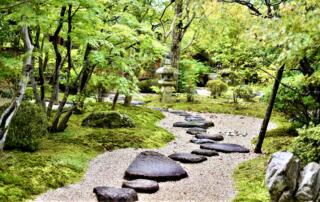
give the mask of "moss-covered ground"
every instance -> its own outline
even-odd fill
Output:
[[[162,119],[163,115],[159,112],[147,108],[137,107],[123,107],[119,104],[117,111],[123,112],[129,115],[135,121],[137,128],[109,129],[98,129],[81,127],[81,122],[90,112],[105,111],[109,111],[110,107],[108,104],[95,104],[89,106],[85,114],[79,115],[73,115],[65,132],[50,135],[42,139],[39,150],[32,153],[23,152],[15,150],[0,152],[0,201],[24,201],[46,191],[51,188],[56,188],[79,181],[85,172],[90,160],[100,153],[106,150],[112,150],[122,148],[150,148],[161,147],[173,139],[173,135],[163,129],[156,126],[156,122]]]

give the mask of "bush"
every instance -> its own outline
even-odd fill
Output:
[[[13,96],[14,95],[13,91],[12,91],[8,89],[0,89],[0,97],[5,98],[11,99]]]
[[[252,88],[250,86],[244,85],[242,86],[238,86],[234,88],[234,96],[237,98],[241,98],[247,101],[249,101],[254,97]]]
[[[211,93],[212,97],[216,98],[217,96],[221,96],[223,92],[226,92],[228,88],[228,86],[224,81],[220,80],[211,80],[207,83],[206,87],[209,88],[209,89]]]
[[[33,151],[37,150],[39,143],[39,139],[47,134],[47,129],[48,125],[46,116],[41,108],[37,105],[27,102],[23,102],[19,108],[9,127],[9,130],[5,144],[5,149],[20,149],[24,151]],[[0,107],[0,114],[9,106],[7,105]]]
[[[299,137],[295,138],[292,145],[292,149],[295,154],[304,162],[302,163],[316,162],[320,162],[320,126],[315,127],[306,129],[300,129],[299,132]]]
[[[131,128],[135,127],[135,125],[132,119],[127,115],[123,113],[115,112],[106,113],[104,112],[99,112],[97,113],[93,113],[91,114],[86,118],[82,121],[82,126],[92,127],[101,128],[127,128],[125,127]]]
[[[153,86],[158,86],[158,81],[154,79],[148,79],[150,80],[146,80],[140,81],[138,85],[141,93],[156,93],[152,87]]]
[[[32,88],[27,88],[25,92],[25,94],[23,98],[23,100],[32,100],[34,97],[34,93]]]

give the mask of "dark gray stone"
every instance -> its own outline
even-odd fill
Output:
[[[211,135],[201,134],[197,134],[195,137],[199,139],[208,139],[216,141],[220,141],[224,140],[224,137],[221,135]]]
[[[138,179],[136,180],[135,180],[123,182],[122,187],[125,188],[129,188],[133,189],[138,192],[143,193],[153,193],[158,191],[159,189],[159,185],[156,181],[143,179]]]
[[[199,144],[212,143],[216,143],[217,142],[209,139],[199,139],[195,138],[189,141],[196,144]]]
[[[96,195],[99,202],[131,202],[138,201],[138,196],[136,191],[132,189],[124,188],[118,188],[106,187],[100,186],[102,187],[95,187],[93,191]]]
[[[192,122],[192,121],[197,122],[202,122],[207,121],[205,119],[199,116],[191,116],[193,115],[185,117],[185,121]]]
[[[200,163],[207,160],[207,158],[203,156],[187,153],[175,153],[170,155],[169,154],[169,159],[170,158],[177,161],[184,163]]]
[[[133,102],[132,100],[130,104],[133,106],[141,106],[145,104],[145,103],[146,102],[142,101],[133,100]]]
[[[250,151],[250,150],[242,146],[235,144],[219,143],[221,144],[213,144],[207,143],[209,144],[203,144],[199,147],[202,149],[207,149],[214,150],[219,152],[228,153],[249,153]]]
[[[218,156],[219,154],[219,153],[213,150],[201,149],[196,149],[198,150],[194,150],[190,153],[193,154],[205,156],[211,157],[212,156]]]
[[[293,154],[289,152],[275,152],[271,157],[268,164],[266,172],[265,181],[271,197],[271,201],[293,201],[293,196],[297,186],[300,167],[299,161],[295,158]]]
[[[203,128],[190,128],[185,132],[192,135],[194,135],[204,133],[206,133],[207,130]]]
[[[186,117],[187,117],[192,115],[184,111],[180,110],[169,110],[170,113],[181,116]]]
[[[206,129],[210,127],[214,126],[214,123],[210,121],[206,121],[204,122],[177,122],[173,124],[173,127],[191,128],[202,128]]]
[[[125,173],[125,179],[149,179],[158,181],[162,181],[179,180],[188,176],[187,172],[177,163],[171,159],[157,152],[151,151],[147,151],[140,153],[130,165]]]

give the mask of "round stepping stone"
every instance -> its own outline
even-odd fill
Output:
[[[214,126],[214,123],[210,121],[205,121],[203,122],[177,122],[173,124],[173,127],[191,128],[202,128],[206,129],[210,127]]]
[[[199,116],[187,116],[186,118],[185,116],[185,121],[192,122],[193,121],[198,122],[202,122],[207,121],[205,119]]]
[[[125,188],[129,188],[133,189],[138,192],[145,193],[153,193],[158,191],[159,190],[159,186],[157,182],[152,180],[140,179],[136,179],[138,180],[135,180],[123,182],[122,187]]]
[[[130,165],[126,171],[124,177],[129,180],[134,179],[149,179],[157,181],[166,181],[179,180],[188,176],[187,172],[181,167],[181,165],[169,158],[157,152],[153,151],[147,151],[140,153]]]
[[[106,187],[103,186],[99,187],[95,187],[93,191],[96,195],[99,202],[116,202],[120,201],[125,202],[131,202],[138,201],[138,196],[136,191],[132,189],[124,188],[118,188]]]
[[[172,159],[178,161],[182,163],[199,163],[207,160],[207,158],[206,157],[193,154],[187,153],[176,153],[169,155],[170,156],[168,157]]]
[[[185,132],[192,135],[202,134],[200,133],[206,133],[207,130],[203,128],[190,128]]]
[[[208,139],[197,139],[195,138],[189,141],[196,144],[214,143],[217,143],[215,141]]]
[[[232,144],[223,143],[219,144],[204,144],[199,147],[202,149],[207,149],[214,150],[219,152],[228,153],[249,153],[250,151],[250,150],[242,146],[236,144]]]
[[[199,139],[208,139],[216,141],[220,141],[224,140],[224,137],[221,135],[211,135],[201,134],[197,134],[195,137]]]
[[[219,154],[219,153],[213,150],[202,149],[198,149],[193,151],[192,150],[191,154],[201,155],[210,157],[213,156],[218,156]]]

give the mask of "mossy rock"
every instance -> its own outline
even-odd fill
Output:
[[[86,118],[82,121],[82,126],[98,128],[132,128],[136,126],[133,120],[127,115],[123,113],[115,112],[108,112],[110,113],[103,112],[99,112],[97,113],[93,113],[91,114]]]

